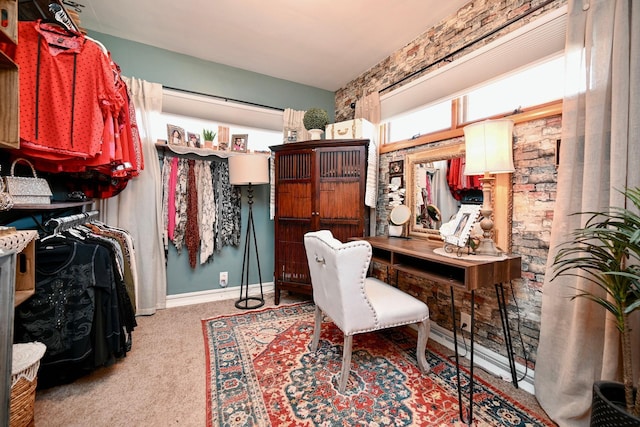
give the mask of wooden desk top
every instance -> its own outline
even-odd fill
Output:
[[[380,236],[352,239],[354,240],[367,240],[373,247],[373,260],[391,266],[396,269],[434,281],[438,283],[473,290],[481,286],[492,285],[505,282],[521,277],[521,257],[512,255],[499,257],[493,259],[486,257],[474,261],[473,256],[460,257],[440,255],[433,251],[438,248],[442,248],[442,244],[420,239],[409,239]]]

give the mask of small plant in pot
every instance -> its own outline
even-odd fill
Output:
[[[211,130],[207,129],[203,129],[203,136],[205,143],[205,147],[208,148],[212,148],[213,146],[213,141],[217,133]]]
[[[613,317],[621,338],[624,393],[618,393],[624,396],[623,408],[605,408],[606,416],[596,411],[596,406],[603,406],[595,400],[603,395],[605,390],[611,388],[611,382],[597,381],[594,385],[594,404],[592,408],[592,425],[594,425],[594,417],[612,416],[617,411],[630,416],[634,423],[640,421],[640,393],[635,393],[633,385],[632,354],[629,315],[640,308],[640,214],[640,188],[629,188],[622,192],[627,200],[635,206],[635,211],[619,207],[612,207],[601,212],[581,212],[590,216],[583,227],[571,232],[572,240],[561,244],[554,260],[554,273],[552,280],[559,276],[575,276],[584,278],[597,286],[594,292],[582,290],[571,299],[582,297],[594,302],[608,311]],[[636,425],[638,424],[610,424],[614,425]],[[614,383],[617,387],[620,390],[620,383]]]
[[[324,109],[316,108],[311,108],[306,111],[303,117],[303,124],[307,130],[311,133],[313,139],[320,139],[320,136],[324,130],[329,121],[328,113]]]

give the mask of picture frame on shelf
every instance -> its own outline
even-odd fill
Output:
[[[230,151],[235,152],[239,152],[246,153],[247,151],[248,134],[233,134],[231,140],[231,144]]]
[[[169,145],[183,146],[187,146],[187,142],[185,138],[185,130],[181,127],[167,123],[168,141],[167,139]]]
[[[298,130],[297,128],[289,127],[285,127],[284,130],[284,139],[283,143],[290,143],[297,142],[298,140]]]
[[[187,136],[187,146],[191,148],[202,148],[202,145],[200,139],[200,134],[193,133],[188,131]]]

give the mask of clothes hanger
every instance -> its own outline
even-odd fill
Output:
[[[45,236],[40,239],[40,242],[43,243],[46,241],[54,239],[59,239],[64,240],[68,239],[61,232],[60,228],[61,228],[62,223],[56,219],[50,219],[45,225],[45,227],[49,227],[51,222],[54,222],[56,225],[52,233]]]

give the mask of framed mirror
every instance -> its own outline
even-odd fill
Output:
[[[458,212],[460,203],[451,193],[447,180],[448,160],[465,156],[465,146],[462,142],[443,146],[429,148],[407,155],[405,165],[406,205],[411,209],[411,218],[408,224],[407,232],[410,237],[442,241],[439,231],[440,226],[454,218]],[[513,206],[512,195],[511,174],[497,174],[495,178],[492,195],[494,228],[494,238],[497,246],[507,253],[511,253],[511,244],[512,212]],[[477,203],[481,203],[481,196]]]

